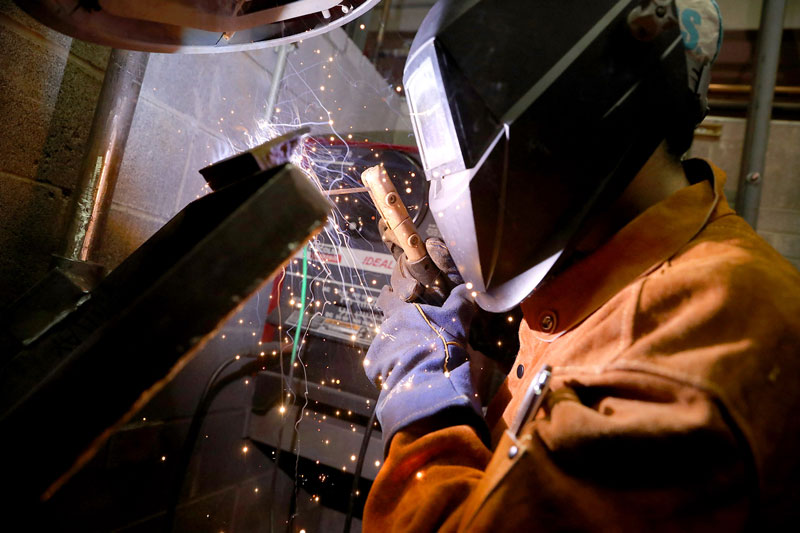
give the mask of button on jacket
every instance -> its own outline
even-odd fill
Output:
[[[722,195],[724,173],[701,160],[692,160],[685,166],[691,185],[648,209],[617,233],[608,243],[535,292],[523,305],[524,319],[520,329],[520,352],[505,383],[491,403],[486,417],[492,436],[491,448],[485,445],[475,428],[435,419],[406,427],[394,436],[384,464],[370,492],[364,514],[363,531],[553,531],[576,530],[633,531],[767,530],[798,522],[800,508],[800,274],[733,212]],[[541,407],[515,434],[508,429],[541,366],[552,366],[552,382]]]

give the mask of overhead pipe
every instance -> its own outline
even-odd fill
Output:
[[[267,116],[270,120],[274,115],[280,88],[281,82],[283,78],[287,61],[289,51],[292,44],[283,44],[278,47],[278,56],[273,74],[267,101]]]
[[[373,51],[371,61],[375,65],[379,57],[380,49],[382,48],[384,39],[385,31],[391,11],[391,0],[383,0],[383,7],[376,39],[375,46]]]
[[[770,124],[783,29],[785,6],[785,0],[764,0],[759,33],[757,41],[757,51],[756,68],[751,99],[749,107],[746,133],[742,157],[736,202],[736,210],[754,229],[757,225],[761,193],[764,179],[764,171]]]
[[[86,262],[90,260],[104,228],[112,200],[125,148],[131,127],[150,53],[113,49],[110,56],[99,98],[95,111],[77,188],[74,192],[71,204],[71,217],[65,238],[64,255],[69,260]]]

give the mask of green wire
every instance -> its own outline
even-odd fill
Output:
[[[302,278],[301,294],[300,299],[301,303],[301,307],[298,320],[294,338],[294,343],[291,356],[290,368],[293,368],[299,345],[299,340],[301,332],[305,310],[306,291],[307,279],[307,267],[308,263],[307,254],[307,246],[304,246],[303,251]]]

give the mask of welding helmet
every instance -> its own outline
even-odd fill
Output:
[[[596,214],[610,207],[663,140],[680,131],[690,131],[704,117],[709,53],[687,67],[687,31],[672,0],[439,0],[424,20],[414,40],[404,71],[404,84],[416,136],[430,188],[429,203],[439,229],[465,281],[474,285],[480,307],[496,313],[513,308],[554,272],[569,261],[579,236],[590,228]]]

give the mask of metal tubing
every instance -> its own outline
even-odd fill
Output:
[[[111,53],[101,91],[94,115],[78,185],[73,195],[71,210],[72,215],[65,239],[64,257],[72,260],[89,261],[104,227],[117,179],[150,53],[114,49]]]
[[[379,57],[381,47],[382,49],[386,26],[391,12],[391,0],[383,0],[383,9],[381,15],[379,27],[371,60],[374,65]]]
[[[757,46],[757,60],[751,100],[748,112],[748,119],[740,173],[736,203],[736,210],[754,229],[757,225],[771,115],[782,36],[785,0],[764,0]]]
[[[267,116],[271,119],[274,114],[281,83],[284,73],[289,51],[291,44],[283,44],[278,49],[278,56],[273,74],[267,102]]]

